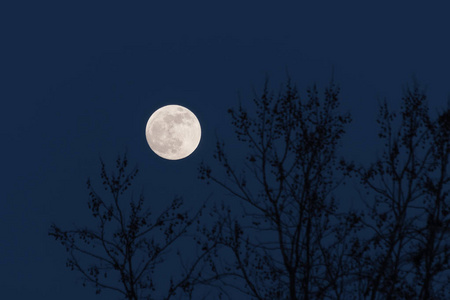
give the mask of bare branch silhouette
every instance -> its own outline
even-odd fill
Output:
[[[192,215],[182,209],[183,202],[181,198],[176,197],[169,206],[156,216],[146,205],[142,194],[136,201],[131,195],[131,200],[127,202],[124,198],[138,172],[137,168],[128,171],[128,161],[126,155],[117,159],[115,169],[112,173],[108,174],[104,163],[101,161],[101,174],[102,184],[109,197],[101,196],[94,188],[89,179],[87,183],[90,198],[88,204],[92,214],[98,224],[96,228],[81,227],[69,230],[64,230],[54,224],[50,228],[49,234],[62,244],[68,252],[67,266],[81,273],[84,281],[83,285],[90,284],[94,285],[98,294],[103,289],[113,290],[121,294],[127,299],[148,299],[158,290],[155,284],[155,270],[157,266],[163,264],[170,252],[176,249],[175,244],[178,240],[187,236],[194,221],[198,221],[201,210]],[[205,257],[211,249],[203,250],[193,261],[189,262],[189,269],[183,274],[172,274],[172,278],[168,284],[168,291],[157,291],[161,294],[166,293],[165,299],[171,298],[179,291],[192,294],[195,281],[198,277],[197,270],[201,267]]]
[[[307,91],[307,100],[301,100],[295,86],[288,80],[285,89],[276,96],[269,91],[267,80],[261,95],[254,98],[255,114],[250,113],[241,105],[235,110],[229,110],[238,140],[247,145],[248,149],[242,163],[232,161],[228,155],[223,142],[217,142],[215,158],[222,168],[222,173],[205,164],[200,167],[200,177],[221,186],[240,201],[243,211],[231,210],[226,205],[215,209],[218,220],[211,236],[218,236],[224,252],[228,251],[230,259],[225,259],[223,273],[233,272],[234,276],[224,277],[222,282],[256,299],[323,299],[328,297],[344,299],[347,292],[345,286],[349,273],[346,262],[349,250],[346,245],[357,220],[340,214],[332,192],[343,180],[347,166],[344,162],[339,163],[336,152],[346,124],[350,122],[350,115],[337,113],[339,89],[333,82],[325,89],[324,99],[320,100],[316,85]]]

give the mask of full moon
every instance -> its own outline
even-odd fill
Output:
[[[151,149],[159,156],[165,159],[172,160],[177,160],[182,159],[192,154],[199,144],[201,137],[201,129],[200,124],[196,116],[189,110],[183,106],[175,105],[167,105],[156,110],[150,117],[147,123],[145,133],[147,141]]]

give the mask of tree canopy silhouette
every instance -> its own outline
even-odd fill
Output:
[[[83,280],[83,285],[92,284],[98,294],[103,289],[113,290],[121,294],[127,299],[150,299],[156,296],[160,299],[168,299],[179,293],[184,293],[186,298],[190,298],[197,283],[206,256],[211,249],[205,247],[188,263],[178,266],[179,271],[171,274],[166,283],[167,289],[163,291],[155,285],[162,282],[154,273],[159,265],[164,264],[170,251],[176,250],[175,244],[178,240],[187,236],[191,227],[198,221],[201,210],[193,215],[182,209],[183,202],[180,197],[175,197],[171,204],[160,213],[155,215],[145,202],[142,194],[135,200],[131,194],[131,200],[127,201],[124,198],[138,172],[137,167],[129,171],[127,156],[117,158],[114,172],[108,173],[102,161],[100,175],[105,192],[109,197],[100,194],[94,188],[90,180],[86,181],[89,194],[88,206],[97,224],[97,228],[90,228],[86,226],[65,230],[54,224],[50,228],[49,235],[53,237],[65,247],[69,255],[67,262],[68,267],[81,273]]]
[[[129,299],[171,298],[175,296],[198,299],[199,295],[213,287],[215,292],[206,297],[235,299],[238,292],[240,298],[305,300],[326,299],[447,299],[450,294],[450,104],[433,118],[430,114],[425,92],[416,81],[405,89],[399,116],[389,108],[387,100],[380,104],[378,120],[382,155],[366,165],[340,156],[341,141],[351,121],[350,115],[340,110],[340,89],[332,80],[321,94],[314,84],[302,98],[295,85],[289,80],[277,94],[270,90],[267,80],[260,95],[255,93],[251,110],[242,105],[228,111],[237,140],[230,151],[230,142],[218,140],[212,162],[200,164],[199,179],[219,186],[237,201],[218,202],[206,211],[206,206],[192,215],[182,208],[182,198],[175,198],[170,206],[155,216],[145,204],[143,196],[127,201],[123,199],[137,173],[137,168],[129,171],[126,155],[117,159],[114,173],[109,173],[101,162],[101,180],[108,197],[99,194],[88,179],[89,207],[97,224],[96,228],[83,227],[67,230],[52,224],[49,234],[61,243],[69,253],[68,266],[80,272],[86,283],[94,284],[98,293],[102,289],[114,290]],[[167,288],[160,292],[155,284],[157,267],[167,262],[170,250],[176,249],[176,241],[190,237],[195,250],[188,263],[184,262],[166,283]],[[356,188],[360,195],[361,207],[356,210],[348,208],[349,196],[337,189],[352,177],[357,179]],[[199,285],[204,287],[200,294],[193,294]]]
[[[219,185],[236,199],[240,205],[218,205],[214,211],[216,218],[215,226],[203,232],[213,240],[217,240],[221,254],[212,259],[217,274],[229,274],[220,278],[223,286],[232,287],[254,299],[445,299],[450,293],[450,275],[449,162],[450,106],[434,120],[429,116],[425,93],[417,82],[405,89],[402,101],[401,119],[397,128],[393,122],[396,116],[388,108],[387,101],[381,104],[378,122],[384,147],[384,154],[368,167],[337,156],[338,146],[351,116],[339,112],[339,89],[332,81],[326,89],[321,100],[316,86],[308,89],[306,99],[301,98],[289,79],[284,89],[277,94],[269,91],[267,81],[260,96],[256,95],[253,100],[254,109],[247,110],[241,105],[236,109],[229,109],[238,142],[246,145],[243,156],[240,161],[237,154],[230,155],[225,142],[218,141],[214,156],[216,165],[202,164],[200,168],[200,178]],[[332,192],[348,177],[356,175],[367,192],[361,199],[367,206],[359,212],[343,209],[340,203],[346,201],[346,195],[336,195]]]
[[[358,279],[362,288],[361,292],[369,299],[446,299],[450,294],[450,229],[449,204],[450,106],[434,120],[429,115],[425,92],[415,80],[412,86],[408,86],[404,91],[400,117],[389,109],[386,100],[381,104],[378,122],[380,128],[379,137],[384,145],[383,155],[368,167],[361,167],[358,171],[363,184],[370,196],[364,199],[367,206],[366,217],[362,218],[366,238],[361,238],[359,251],[355,258],[355,264],[359,267]]]
[[[288,80],[285,89],[276,95],[269,91],[267,81],[261,96],[254,97],[254,115],[241,106],[236,110],[229,110],[238,140],[246,144],[248,150],[242,162],[235,162],[227,154],[224,143],[218,141],[215,156],[224,173],[220,173],[205,164],[200,167],[201,178],[217,183],[242,202],[242,218],[234,211],[223,209],[216,210],[218,220],[214,229],[208,234],[220,237],[221,245],[232,254],[222,272],[234,271],[236,276],[224,278],[224,284],[232,286],[255,299],[306,299],[332,297],[343,298],[348,272],[346,262],[346,244],[350,231],[354,230],[356,220],[353,214],[341,215],[338,211],[338,206],[332,192],[342,181],[346,173],[346,165],[338,159],[336,151],[350,118],[348,114],[338,113],[339,89],[332,81],[325,91],[321,100],[316,85],[307,90],[307,99],[301,99],[295,86]]]

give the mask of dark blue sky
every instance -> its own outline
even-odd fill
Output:
[[[414,75],[427,87],[431,109],[443,107],[450,92],[449,6],[426,3],[381,1],[340,4],[335,1],[316,1],[312,4],[279,3],[264,1],[181,3],[167,1],[164,5],[110,1],[100,3],[77,1],[21,1],[12,5],[0,7],[1,141],[2,174],[0,200],[0,277],[1,297],[7,299],[110,299],[107,294],[95,298],[93,291],[76,283],[77,274],[65,268],[66,252],[46,234],[52,222],[68,226],[89,222],[85,184],[87,176],[97,179],[99,155],[108,163],[127,149],[131,163],[137,163],[142,173],[136,188],[143,186],[146,199],[158,206],[178,194],[184,196],[188,205],[194,206],[211,193],[220,199],[222,193],[197,180],[197,166],[203,160],[210,160],[216,134],[226,139],[232,138],[231,125],[225,111],[238,103],[238,92],[244,101],[251,99],[253,89],[260,90],[267,74],[276,89],[286,78],[286,69],[302,91],[315,82],[322,88],[329,80],[333,65],[336,79],[342,89],[342,107],[352,113],[353,121],[344,140],[344,154],[364,162],[377,152],[376,122],[377,102],[386,97],[393,107],[398,107],[403,87]],[[199,148],[187,159],[178,162],[162,160],[151,151],[146,142],[144,131],[147,120],[154,110],[166,104],[180,104],[192,110],[200,120],[203,134]]]

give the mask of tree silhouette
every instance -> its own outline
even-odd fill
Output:
[[[450,128],[450,112],[449,108],[432,122],[429,116],[425,93],[415,81],[412,87],[407,87],[403,97],[400,123],[396,125],[396,114],[389,111],[386,100],[380,107],[380,115],[378,121],[380,128],[379,136],[384,142],[384,151],[382,157],[366,168],[362,168],[358,170],[362,183],[374,196],[373,202],[366,198],[367,210],[367,217],[362,219],[368,239],[361,239],[359,250],[355,256],[355,263],[359,269],[359,283],[362,288],[360,292],[368,299],[443,299],[450,294],[449,285],[450,234],[449,201],[449,162],[450,144],[449,140]]]
[[[386,101],[380,105],[379,126],[384,148],[382,156],[366,168],[336,157],[337,146],[351,117],[338,111],[339,88],[332,82],[325,90],[324,97],[321,101],[315,86],[307,91],[307,101],[300,99],[296,88],[288,81],[285,89],[275,96],[269,92],[267,81],[261,95],[254,98],[254,114],[250,113],[241,105],[235,110],[229,109],[238,142],[245,145],[242,160],[227,153],[224,142],[218,141],[214,157],[216,165],[201,164],[200,178],[219,185],[237,199],[240,205],[217,205],[213,210],[216,220],[215,226],[203,229],[204,234],[218,245],[210,259],[212,268],[223,287],[231,287],[255,299],[444,299],[450,294],[450,205],[449,201],[450,105],[434,119],[429,116],[425,93],[416,81],[404,90],[400,120],[389,109]],[[367,193],[361,199],[367,207],[359,212],[340,208],[333,194],[334,189],[348,176],[357,175]]]
[[[346,164],[338,160],[336,152],[346,124],[350,122],[350,115],[338,113],[339,99],[339,89],[333,82],[325,89],[324,99],[320,101],[317,87],[308,88],[306,101],[301,99],[295,86],[288,80],[285,89],[277,95],[270,92],[266,81],[262,95],[254,98],[254,114],[250,113],[241,105],[235,110],[229,110],[238,141],[245,144],[247,151],[242,161],[231,160],[227,154],[224,142],[218,142],[214,157],[221,167],[214,168],[204,163],[200,168],[200,178],[218,184],[240,201],[241,209],[226,205],[218,206],[214,211],[217,221],[214,227],[204,232],[213,240],[218,240],[222,251],[213,261],[214,268],[217,274],[231,274],[220,279],[224,286],[230,286],[256,299],[322,299],[326,298],[345,299],[348,292],[346,286],[350,279],[349,260],[351,232],[357,229],[358,217],[352,213],[341,214],[332,193],[348,173]]]
[[[117,158],[115,171],[109,175],[101,162],[101,180],[109,198],[99,195],[88,179],[89,207],[97,223],[96,229],[84,227],[65,231],[53,224],[49,233],[65,247],[69,254],[67,265],[82,274],[85,283],[94,284],[98,293],[103,289],[115,290],[128,299],[171,298],[175,296],[198,299],[197,286],[214,286],[215,295],[206,297],[236,299],[235,292],[253,299],[377,299],[446,299],[450,293],[450,171],[450,104],[433,119],[429,114],[425,93],[416,81],[405,89],[399,118],[390,110],[386,101],[381,104],[378,121],[383,150],[382,156],[366,166],[338,157],[339,144],[352,118],[339,110],[339,88],[332,80],[320,98],[316,85],[307,90],[306,100],[301,98],[297,89],[289,80],[278,94],[270,92],[267,80],[261,93],[253,98],[254,109],[248,110],[242,105],[229,111],[237,139],[232,156],[224,141],[217,141],[213,162],[200,164],[199,177],[209,183],[216,184],[238,201],[217,204],[205,214],[203,209],[192,215],[183,210],[181,197],[175,198],[169,207],[154,217],[145,205],[143,196],[123,202],[138,169],[128,170],[127,156]],[[191,237],[195,253],[187,264],[178,252],[181,262],[181,274],[171,275],[162,291],[158,291],[158,267],[166,262],[170,251],[176,249],[177,240]],[[366,192],[360,196],[365,206],[359,213],[343,206],[347,197],[335,189],[355,174]]]
[[[450,286],[449,288],[450,277],[449,273],[450,267],[450,213],[449,191],[450,175],[448,171],[450,154],[450,105],[437,119],[434,123],[426,123],[431,136],[431,144],[430,149],[432,161],[429,167],[429,173],[425,175],[422,181],[422,186],[425,192],[423,212],[424,214],[423,221],[417,232],[415,247],[413,255],[415,269],[416,281],[420,283],[418,293],[420,299],[432,299],[443,298],[450,294]]]
[[[64,230],[54,224],[50,228],[49,234],[62,244],[68,252],[67,266],[81,273],[83,280],[83,285],[90,284],[94,285],[98,294],[103,289],[113,290],[121,294],[127,299],[151,299],[158,292],[158,299],[168,299],[182,292],[186,298],[192,297],[194,287],[199,281],[203,261],[211,249],[206,247],[188,264],[184,263],[181,270],[167,282],[167,291],[160,291],[157,286],[157,278],[154,273],[158,266],[164,263],[169,252],[175,249],[175,242],[188,235],[188,231],[195,221],[197,223],[201,210],[194,215],[190,215],[182,209],[182,198],[176,197],[171,204],[158,215],[153,216],[152,211],[145,206],[144,199],[142,195],[136,200],[131,196],[131,201],[125,201],[124,198],[138,172],[137,168],[128,171],[128,161],[126,155],[118,158],[116,162],[115,171],[108,174],[104,163],[101,161],[101,177],[104,190],[110,194],[107,200],[95,190],[90,180],[86,181],[89,194],[89,200],[88,205],[97,224],[96,228],[82,227],[68,230]]]

